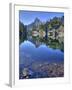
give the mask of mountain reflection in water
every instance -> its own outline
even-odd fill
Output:
[[[32,42],[28,41],[24,41],[20,46],[19,48],[20,58],[20,64],[23,64],[24,59],[25,61],[28,60],[29,62],[32,61],[38,60],[41,61],[39,60],[43,61],[54,62],[63,62],[64,58],[64,53],[58,49],[54,49],[50,48],[44,44],[43,44],[36,48],[36,47]]]

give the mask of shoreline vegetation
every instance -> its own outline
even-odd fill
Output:
[[[61,17],[57,18],[59,17],[55,17],[49,21],[45,22],[47,23],[42,23],[37,17],[34,21],[34,22],[28,25],[24,25],[23,23],[19,21],[19,37],[20,35],[19,40],[19,44],[20,44],[26,40],[28,40],[32,42],[33,44],[35,41],[35,45],[38,46],[39,46],[40,41],[42,43],[44,43],[48,46],[55,49],[59,49],[64,52],[64,16]]]

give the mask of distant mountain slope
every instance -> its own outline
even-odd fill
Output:
[[[37,28],[35,29],[39,28],[39,26],[43,23],[37,18],[33,21],[35,22],[30,23],[32,24],[27,25],[27,31],[30,30],[34,29],[32,28]]]

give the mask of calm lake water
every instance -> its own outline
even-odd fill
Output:
[[[50,64],[54,63],[58,63],[59,64],[64,62],[64,54],[61,50],[57,49],[54,49],[50,48],[44,44],[40,44],[39,46],[36,46],[36,44],[31,42],[32,41],[27,41],[29,40],[25,41],[24,42],[20,44],[19,51],[19,71],[20,69],[19,74],[20,72],[19,76],[20,74],[19,78],[22,79],[27,78],[23,76],[23,72],[26,73],[27,73],[28,70],[28,78],[37,78],[46,77],[50,77],[48,76],[49,74],[51,78],[51,76],[50,74],[52,73],[45,72],[41,70],[40,69],[39,67],[38,69],[38,66],[47,64],[51,63]],[[57,76],[61,76],[61,72],[60,75]],[[52,68],[52,66],[49,67]],[[41,71],[37,71],[39,70],[40,70]],[[61,65],[60,67],[62,67]],[[26,71],[23,71],[24,70]]]
[[[64,54],[61,50],[57,49],[54,49],[50,48],[44,44],[42,44],[37,47],[35,46],[36,45],[31,42],[27,40],[28,41],[25,41],[20,45],[19,50],[19,58],[20,62],[19,60],[20,65],[23,64],[26,66],[31,64],[32,62],[36,61],[45,62],[45,61],[49,63],[56,62],[54,63],[59,63],[64,61]]]

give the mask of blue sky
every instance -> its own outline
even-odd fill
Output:
[[[60,12],[46,12],[32,11],[28,11],[20,10],[19,13],[19,20],[25,25],[27,25],[31,23],[35,20],[36,17],[40,19],[42,22],[46,22],[48,19],[48,21],[54,17],[60,17],[64,15],[64,13]]]

